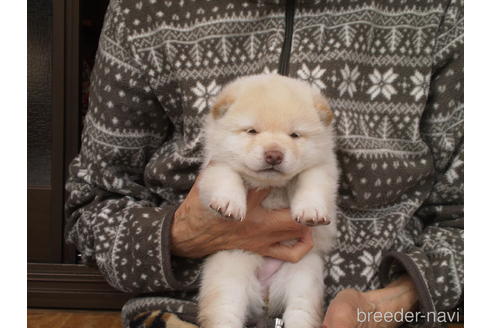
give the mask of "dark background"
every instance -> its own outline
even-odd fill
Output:
[[[74,247],[65,243],[63,236],[64,222],[63,211],[65,195],[64,188],[68,164],[78,152],[83,119],[88,105],[89,81],[104,15],[109,0],[27,0],[28,41],[27,46],[27,84],[28,88],[27,111],[27,153],[28,253],[28,306],[91,309],[119,309],[129,296],[113,290],[105,281],[96,268],[79,263],[79,257]]]

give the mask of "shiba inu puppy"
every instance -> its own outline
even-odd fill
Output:
[[[201,201],[226,219],[244,220],[247,208],[246,199],[248,188],[273,188],[261,205],[270,209],[290,208],[293,219],[300,223],[313,226],[313,249],[297,263],[283,262],[242,250],[222,251],[208,257],[204,264],[199,299],[199,320],[202,328],[242,328],[247,320],[263,315],[265,309],[271,315],[282,315],[286,328],[318,328],[321,324],[323,312],[324,271],[322,255],[334,248],[336,240],[336,200],[338,185],[338,171],[334,148],[335,144],[333,129],[331,125],[333,114],[320,91],[301,81],[273,74],[265,74],[240,78],[227,85],[217,97],[205,125],[205,159],[199,183]],[[276,267],[275,272],[266,283],[259,278],[259,273],[272,266]]]

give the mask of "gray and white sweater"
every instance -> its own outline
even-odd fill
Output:
[[[463,2],[459,0],[396,0],[278,1],[112,0],[107,12],[92,76],[89,111],[85,119],[81,151],[69,168],[66,235],[85,257],[94,259],[110,284],[119,290],[138,293],[163,292],[193,301],[200,271],[200,261],[175,257],[169,252],[170,228],[175,210],[194,182],[201,160],[201,123],[213,98],[224,84],[241,75],[275,72],[306,80],[323,90],[334,110],[339,164],[342,172],[339,199],[337,251],[326,257],[326,300],[330,300],[342,289],[349,287],[365,290],[382,287],[398,273],[407,272],[417,285],[421,311],[449,310],[458,304],[463,294],[463,117]],[[170,300],[177,308],[188,302]]]

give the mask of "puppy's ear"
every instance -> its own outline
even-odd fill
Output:
[[[227,111],[234,101],[234,97],[233,97],[231,88],[229,87],[225,87],[216,98],[214,102],[210,111],[211,111],[212,116],[214,119],[218,119],[224,116]]]
[[[326,98],[322,95],[320,91],[315,91],[314,93],[313,100],[315,108],[317,111],[321,121],[322,121],[324,125],[328,126],[332,121],[334,116]]]

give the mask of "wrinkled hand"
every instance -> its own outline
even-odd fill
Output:
[[[243,222],[237,221],[229,221],[217,216],[207,207],[203,206],[199,198],[198,182],[195,183],[187,196],[176,212],[171,230],[171,252],[176,255],[191,258],[200,258],[221,250],[240,249],[290,262],[297,262],[313,247],[311,229],[296,222],[292,219],[289,209],[271,210],[261,207],[261,202],[268,194],[270,190],[249,191],[247,202],[248,206],[246,216]],[[293,239],[298,239],[297,243],[291,246],[283,245],[279,243]]]
[[[338,293],[336,297],[331,302],[327,310],[322,328],[371,328],[376,326],[369,322],[358,322],[358,311],[366,313],[375,311],[376,307],[362,292],[352,289],[345,289]]]
[[[325,315],[322,328],[395,328],[401,325],[401,322],[386,320],[374,319],[374,313],[376,312],[384,314],[389,312],[394,313],[401,311],[405,313],[414,309],[417,303],[418,299],[416,288],[413,282],[407,275],[404,275],[384,288],[365,292],[361,292],[354,289],[346,289],[339,292],[329,305]],[[367,315],[372,312],[372,316]]]

